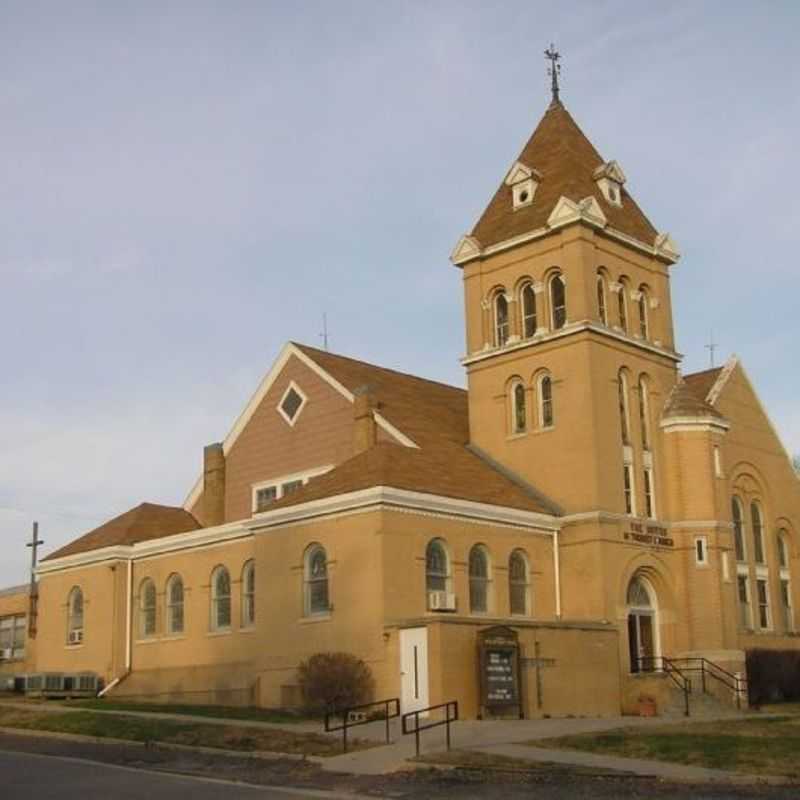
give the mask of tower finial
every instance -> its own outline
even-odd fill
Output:
[[[554,45],[552,42],[550,47],[544,51],[545,58],[552,62],[548,69],[548,73],[551,77],[551,84],[552,98],[551,105],[560,105],[559,90],[559,78],[561,67],[559,63],[561,56],[555,49]]]

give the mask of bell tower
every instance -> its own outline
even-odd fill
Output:
[[[600,511],[657,519],[663,506],[659,478],[664,472],[659,413],[677,380],[679,354],[675,353],[668,270],[680,257],[670,235],[658,232],[630,195],[626,176],[619,162],[602,158],[560,100],[558,55],[552,47],[545,54],[551,62],[552,100],[534,132],[513,163],[474,228],[457,243],[450,260],[463,272],[467,351],[462,361],[468,377],[471,444],[528,480],[571,514]]]

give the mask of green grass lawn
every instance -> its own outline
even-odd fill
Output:
[[[14,708],[0,705],[0,727],[86,735],[96,737],[121,739],[140,742],[161,742],[235,750],[244,752],[261,751],[323,756],[338,755],[341,751],[341,740],[314,733],[305,733],[279,729],[268,729],[197,722],[179,721],[108,714],[97,714],[87,710],[53,711],[40,711],[33,706],[29,709]],[[351,749],[365,748],[369,744],[354,740]]]
[[[774,718],[731,720],[720,722],[691,722],[647,728],[627,728],[593,734],[584,734],[532,742],[530,744],[540,747],[575,749],[600,754],[667,761],[689,765],[757,774],[781,775],[800,779],[800,716],[782,716]]]
[[[249,707],[169,704],[137,703],[133,702],[115,701],[111,699],[96,698],[92,699],[66,701],[65,705],[77,708],[116,711],[124,712],[128,711],[158,713],[167,713],[203,717],[264,722],[283,724],[290,724],[314,719],[309,716],[282,711]]]

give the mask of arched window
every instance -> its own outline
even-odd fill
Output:
[[[622,331],[628,333],[627,305],[627,299],[626,295],[627,291],[627,284],[620,280],[620,288],[618,294],[618,309],[619,325]]]
[[[483,545],[474,545],[471,550],[469,556],[469,589],[470,609],[471,613],[487,613],[488,609],[489,565],[488,553]]]
[[[624,445],[630,445],[629,426],[628,387],[627,373],[624,369],[619,371],[618,376],[618,397],[620,420],[622,441]]]
[[[650,434],[649,411],[649,400],[647,384],[644,376],[640,376],[638,384],[638,392],[640,424],[642,443],[643,450],[650,450]]]
[[[139,598],[139,629],[141,638],[146,638],[154,636],[156,632],[157,598],[155,583],[151,579],[145,578],[140,585]]]
[[[643,339],[648,339],[649,330],[647,304],[648,306],[648,297],[645,287],[640,287],[638,300],[639,322],[640,334]]]
[[[211,626],[213,630],[224,630],[230,628],[231,624],[231,584],[229,571],[223,566],[219,566],[214,569],[211,579]]]
[[[627,602],[630,607],[648,609],[652,608],[652,601],[648,589],[642,580],[638,577],[634,577],[629,584],[627,595]]]
[[[527,429],[526,393],[524,384],[518,378],[512,385],[511,391],[512,399],[512,429],[513,433],[524,433]]]
[[[788,534],[785,529],[780,529],[777,538],[777,548],[779,567],[782,569],[789,569],[790,563],[789,551]]]
[[[529,569],[527,557],[522,550],[513,550],[509,560],[509,604],[511,616],[525,616],[530,614],[529,581]]]
[[[608,324],[606,296],[606,281],[602,274],[598,274],[597,279],[597,296],[598,316],[603,326]]]
[[[563,328],[566,323],[567,318],[566,303],[566,290],[564,280],[562,274],[554,274],[550,280],[550,297],[552,316],[552,329],[557,330]]]
[[[169,634],[179,634],[184,632],[184,588],[181,576],[177,574],[174,574],[168,579],[166,587],[167,609],[167,622],[166,629]]]
[[[522,328],[523,338],[529,339],[535,335],[537,329],[536,298],[532,283],[526,283],[523,287],[520,296],[522,315]]]
[[[242,594],[241,627],[252,627],[255,623],[255,562],[251,560],[245,563],[242,574]]]
[[[734,530],[734,537],[735,553],[737,561],[742,562],[746,561],[746,553],[742,504],[738,497],[734,496],[732,500],[732,515]]]
[[[441,540],[436,539],[429,541],[426,551],[426,592],[441,592],[446,591],[448,587],[449,571],[449,561],[444,543]]]
[[[500,347],[504,346],[507,342],[509,337],[509,315],[508,302],[504,292],[501,290],[496,293],[494,301],[495,344],[495,346]]]
[[[753,533],[755,562],[759,564],[765,564],[765,553],[763,533],[763,523],[761,509],[757,502],[751,502],[751,517]]]
[[[539,409],[539,426],[542,428],[549,428],[554,426],[554,407],[552,393],[552,380],[550,374],[544,373],[538,378],[538,392],[537,390]]]
[[[67,638],[68,644],[79,644],[83,642],[84,626],[84,599],[82,590],[77,586],[72,588],[68,596],[67,609]]]
[[[325,614],[330,613],[330,600],[327,555],[325,550],[319,543],[307,548],[305,559],[305,612],[307,616]]]

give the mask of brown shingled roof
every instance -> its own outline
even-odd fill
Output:
[[[427,449],[416,449],[390,443],[380,443],[348,460],[324,475],[311,479],[305,487],[273,503],[270,508],[282,508],[377,486],[383,486],[548,514],[556,514],[556,508],[541,498],[533,491],[527,490],[487,464],[481,457],[460,445],[443,441],[438,446]]]
[[[711,390],[722,371],[722,367],[719,367],[686,375],[684,379],[693,393],[699,398],[706,401]]]
[[[130,545],[135,543],[195,530],[201,527],[195,517],[182,508],[147,503],[143,503],[116,517],[68,544],[50,555],[45,560],[58,558],[105,547],[117,545]]]
[[[363,362],[297,343],[292,343],[351,392],[369,385],[380,405],[378,412],[419,446],[444,439],[465,444],[469,437],[468,406],[467,392],[463,389]]]
[[[701,396],[697,392],[697,388],[702,384],[699,380],[694,387],[682,376],[673,388],[667,398],[662,415],[663,418],[691,416],[709,416],[722,419],[722,415]]]
[[[647,244],[653,244],[657,231],[623,186],[621,208],[608,203],[593,178],[593,171],[605,162],[561,103],[550,106],[521,153],[517,160],[540,173],[542,177],[531,205],[513,211],[512,189],[503,182],[471,232],[481,246],[486,247],[544,227],[557,202],[562,195],[576,202],[592,195],[598,200],[610,226]]]

